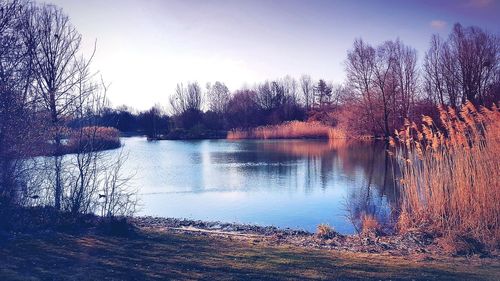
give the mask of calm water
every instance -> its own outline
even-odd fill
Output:
[[[122,139],[129,156],[125,169],[135,175],[132,185],[139,189],[141,205],[139,215],[146,215],[256,224],[296,228],[314,231],[319,223],[328,223],[341,233],[353,233],[361,212],[373,213],[382,220],[387,220],[389,207],[394,201],[395,189],[393,185],[390,159],[385,156],[384,144],[358,144],[344,145],[314,140],[244,140],[240,141],[218,140],[149,142],[144,138],[135,137]]]

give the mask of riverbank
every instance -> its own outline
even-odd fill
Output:
[[[121,236],[105,234],[91,230],[78,233],[47,231],[31,233],[14,233],[8,237],[0,236],[0,255],[2,259],[0,266],[0,280],[31,280],[35,279],[54,280],[189,280],[371,280],[495,280],[500,270],[500,260],[489,258],[440,257],[433,259],[427,259],[414,255],[399,257],[386,254],[362,253],[334,250],[305,248],[285,243],[275,244],[256,236],[226,236],[193,231],[173,230],[162,228],[138,228],[133,235]]]
[[[378,235],[374,233],[359,235],[343,235],[333,231],[325,237],[320,237],[315,233],[293,229],[283,229],[271,226],[261,226],[231,223],[198,221],[193,220],[169,218],[149,217],[135,217],[129,221],[140,229],[157,230],[180,233],[192,233],[226,238],[233,237],[253,238],[264,240],[271,245],[291,245],[311,249],[324,249],[357,253],[373,253],[386,254],[394,256],[409,256],[414,255],[431,260],[443,256],[474,256],[482,258],[491,258],[496,259],[500,258],[498,251],[489,251],[478,245],[462,245],[458,247],[450,248],[445,239],[440,237],[435,237],[428,233],[414,231],[399,235]]]
[[[433,239],[415,234],[403,236],[348,236],[332,233],[325,238],[319,238],[313,233],[297,230],[272,227],[166,218],[142,217],[114,219],[101,218],[91,215],[74,215],[58,212],[51,208],[21,208],[17,209],[4,209],[0,214],[0,280],[31,280],[35,279],[52,280],[154,280],[163,279],[200,280],[372,280],[494,280],[500,270],[500,260],[496,253],[453,256],[444,253]]]

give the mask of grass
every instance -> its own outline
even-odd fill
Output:
[[[399,218],[400,232],[415,228],[441,235],[447,239],[447,245],[460,244],[459,241],[476,241],[491,249],[500,248],[500,187],[498,177],[500,173],[500,110],[495,106],[489,109],[482,107],[478,110],[470,103],[465,103],[459,112],[452,108],[440,108],[440,118],[439,122],[428,117],[423,118],[424,124],[419,126],[407,122],[405,130],[397,133],[397,140],[401,143],[397,147],[396,152],[402,172],[402,209]]]
[[[381,255],[344,253],[325,250],[314,250],[289,246],[271,246],[258,239],[246,239],[242,240],[182,233],[141,232],[136,237],[131,238],[89,234],[72,235],[55,232],[45,232],[41,234],[17,234],[13,240],[0,240],[0,280],[180,280],[357,280],[495,280],[500,269],[500,264],[497,260],[476,261],[459,258],[435,261],[417,261],[413,258],[394,257]]]
[[[337,128],[325,125],[318,122],[310,122],[292,121],[277,125],[273,125],[263,126],[248,130],[233,130],[228,132],[227,139],[290,139],[311,138],[334,139],[346,137],[343,131]]]

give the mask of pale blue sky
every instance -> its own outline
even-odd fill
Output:
[[[89,52],[97,39],[97,51],[93,65],[111,85],[108,95],[114,106],[125,104],[138,109],[145,109],[157,103],[166,106],[170,94],[174,91],[176,83],[198,80],[203,86],[207,82],[219,80],[225,82],[231,90],[260,81],[291,75],[298,78],[301,74],[309,74],[316,79],[322,78],[336,82],[344,81],[344,61],[354,39],[360,37],[373,44],[398,37],[406,43],[415,47],[421,61],[432,33],[439,33],[446,36],[454,23],[459,22],[465,25],[476,25],[495,33],[500,33],[500,5],[498,0],[396,1],[365,1],[277,0],[245,1],[213,0],[46,0],[63,8],[83,36],[85,52]]]

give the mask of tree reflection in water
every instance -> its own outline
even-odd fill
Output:
[[[309,191],[318,184],[314,181],[319,180],[321,188],[327,188],[327,182],[337,175],[341,174],[358,179],[362,179],[360,185],[357,180],[352,182],[345,200],[345,206],[348,220],[352,223],[357,232],[361,232],[361,220],[363,215],[370,215],[374,217],[390,232],[392,219],[391,212],[397,208],[398,186],[395,180],[398,173],[397,167],[387,152],[387,143],[380,141],[353,141],[341,140],[319,141],[312,145],[310,141],[299,141],[271,142],[263,142],[259,144],[263,150],[286,155],[292,158],[302,158],[306,163],[306,178],[305,191]],[[319,178],[314,176],[320,174]],[[338,173],[337,169],[343,172]]]

